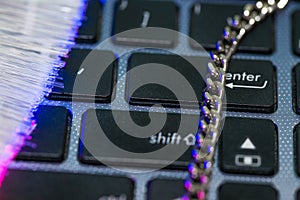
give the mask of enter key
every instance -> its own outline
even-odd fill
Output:
[[[277,108],[277,91],[276,74],[276,70],[272,63],[268,61],[239,60],[233,60],[230,65],[227,72],[226,77],[226,93],[227,109],[230,111],[242,111],[253,112],[270,113],[274,112]]]

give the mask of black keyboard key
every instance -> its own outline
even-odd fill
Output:
[[[59,73],[59,77],[56,82],[55,87],[53,88],[49,98],[57,100],[66,100],[71,101],[73,97],[73,99],[79,101],[87,101],[106,102],[110,102],[111,100],[116,79],[116,67],[117,63],[115,55],[112,52],[108,51],[93,50],[93,51],[85,49],[72,49],[69,56],[66,60],[66,65]]]
[[[299,64],[295,66],[293,70],[293,107],[294,111],[298,114],[300,114],[300,64]]]
[[[180,199],[180,198],[184,193],[185,195],[184,182],[183,180],[175,180],[168,179],[170,180],[162,179],[156,179],[149,182],[148,187],[148,189],[147,200],[169,200]]]
[[[226,19],[235,15],[242,13],[243,9],[243,5],[232,5],[210,4],[202,4],[197,3],[193,7],[191,11],[191,20],[190,35],[194,40],[205,48],[210,49],[215,49],[216,42],[222,35],[224,28],[227,24]],[[269,17],[252,31],[248,34],[246,38],[241,43],[239,47],[240,51],[252,52],[271,53],[274,49],[274,31],[273,18]],[[191,44],[193,48],[199,48],[199,46],[193,42]]]
[[[151,105],[158,103],[170,107],[174,107],[180,104],[184,106],[191,106],[192,102],[195,106],[197,100],[201,102],[202,100],[202,92],[206,85],[202,77],[207,75],[206,67],[208,60],[202,57],[185,57],[187,60],[177,55],[147,54],[145,53],[134,53],[129,60],[127,79],[127,83],[126,98],[129,103],[135,105]],[[233,60],[230,64],[226,78],[226,98],[228,110],[233,111],[261,112],[268,113],[274,112],[277,108],[277,93],[276,70],[270,61],[237,60]],[[188,88],[179,79],[167,72],[164,73],[163,68],[161,64],[165,65],[178,72],[187,80],[197,96],[196,100],[191,94],[182,95]],[[137,70],[142,66],[149,70],[144,74]],[[151,79],[153,83],[140,85],[145,82],[146,79]],[[178,90],[181,91],[177,97],[173,92]],[[167,86],[160,84],[167,82],[171,83]]]
[[[295,142],[294,140],[295,144],[294,146],[295,160],[295,165],[297,174],[300,176],[300,124],[297,124],[294,129],[294,136]]]
[[[101,27],[102,9],[99,0],[87,0],[87,3],[85,12],[85,16],[83,17],[82,24],[78,30],[78,34],[76,39],[74,40],[78,43],[95,43],[99,40],[100,36]]]
[[[189,163],[191,158],[191,149],[195,142],[194,136],[198,129],[198,115],[188,115],[172,113],[168,113],[165,121],[165,114],[161,113],[150,113],[146,112],[130,111],[129,115],[127,111],[95,110],[89,110],[83,115],[79,149],[79,158],[81,162],[89,164],[98,164],[102,163],[115,166],[151,167],[165,167],[170,164],[169,168],[185,169]],[[150,115],[152,120],[148,116]]]
[[[229,66],[228,71],[226,75],[226,96],[227,106],[228,110],[235,111],[240,111],[272,113],[277,109],[277,91],[276,70],[272,63],[268,61],[241,60],[233,60]]]
[[[121,177],[117,177],[94,175],[80,174],[47,172],[27,171],[16,171],[10,170],[0,190],[0,200],[15,200],[19,199],[26,200],[52,200],[56,199],[73,200],[81,200],[85,199],[90,200],[110,199],[131,200],[133,199],[133,182],[129,179]]]
[[[40,106],[34,114],[38,124],[35,129],[26,141],[17,158],[17,159],[21,160],[40,161],[62,161],[65,157],[70,130],[71,124],[71,116],[69,112],[66,108],[62,107],[46,106]]]
[[[277,200],[278,198],[278,194],[276,190],[272,187],[268,185],[249,184],[231,183],[227,183],[223,185],[222,185],[219,190],[219,200]]]
[[[180,56],[176,55],[148,54],[144,53],[134,53],[131,57],[129,61],[127,77],[127,85],[126,96],[128,103],[136,105],[150,105],[157,103],[164,105],[164,106],[175,107],[180,104],[186,106],[193,106],[192,104],[198,108],[198,101],[202,101],[202,92],[206,85],[202,77],[207,74],[206,69],[208,59],[196,57],[186,57],[187,60]],[[194,95],[191,95],[187,92],[190,86],[193,88]],[[164,65],[170,67],[171,72],[161,65]],[[138,71],[139,67],[145,67],[146,70]],[[185,79],[181,81],[177,74],[177,73]],[[145,83],[148,78],[151,83]],[[176,91],[179,91],[176,95]]]
[[[219,151],[219,162],[221,170],[225,172],[232,173],[256,174],[269,175],[273,175],[277,170],[277,127],[271,120],[263,119],[237,118],[230,118],[226,118],[221,139]]]
[[[295,66],[293,70],[293,78],[292,76],[293,80],[293,107],[294,111],[298,114],[300,114],[300,64],[299,64]]]
[[[300,200],[300,189],[298,189],[298,191],[296,193],[296,200]]]
[[[174,46],[177,40],[177,35],[173,31],[170,35],[170,31],[164,30],[162,29],[158,31],[153,29],[145,29],[133,31],[122,33],[122,32],[138,28],[152,27],[156,27],[174,30],[178,30],[178,24],[177,7],[174,3],[170,2],[155,1],[143,0],[119,0],[116,5],[113,31],[113,35],[118,34],[113,38],[116,43],[128,45],[142,45],[164,47],[170,47]]]
[[[293,33],[293,40],[292,38],[293,48],[294,52],[298,55],[300,55],[300,24],[299,26],[300,22],[300,10],[299,10],[295,12],[293,16],[293,23],[292,21],[293,30],[292,35]]]

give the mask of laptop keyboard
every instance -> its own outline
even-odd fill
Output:
[[[240,12],[247,1],[169,0],[158,1],[152,0],[112,0],[106,1],[88,0],[85,16],[79,29],[76,44],[65,59],[67,65],[59,71],[55,86],[34,114],[39,124],[22,149],[16,160],[10,165],[9,172],[0,191],[0,200],[23,199],[37,200],[60,199],[131,200],[169,200],[178,199],[184,192],[184,180],[187,176],[187,167],[191,160],[192,150],[195,138],[189,135],[196,132],[198,127],[188,126],[178,131],[181,120],[197,125],[199,119],[198,106],[203,97],[201,92],[205,86],[203,78],[192,65],[205,66],[207,54],[199,50],[199,46],[192,40],[186,40],[177,34],[169,35],[165,32],[158,34],[137,35],[122,31],[143,27],[162,27],[182,32],[201,44],[208,50],[214,49],[216,41],[220,36],[228,18]],[[227,116],[219,144],[210,185],[209,199],[229,200],[270,199],[299,199],[300,179],[300,142],[299,138],[300,88],[300,25],[300,3],[294,0],[288,8],[274,17],[269,18],[248,35],[241,45],[230,65],[226,77],[226,96]],[[174,77],[166,77],[164,73],[159,72],[167,67],[176,71],[189,81],[191,87],[196,93],[196,99],[191,99],[187,96],[176,96],[172,90],[157,83],[163,82],[172,83]],[[174,152],[179,148],[186,148],[185,152],[174,161],[166,155],[161,157],[146,157],[142,155],[161,149],[169,145]],[[134,128],[131,135],[127,135],[126,128],[131,127],[127,119],[131,119],[140,127],[147,127],[155,119],[161,128],[153,127],[151,134],[144,129]],[[101,133],[115,146],[135,154],[120,154],[102,139],[93,140],[96,133]],[[153,78],[157,81],[139,87],[140,82]],[[143,74],[138,71],[139,66],[144,66],[151,73]],[[150,171],[163,163],[166,165],[162,170]],[[185,85],[179,85],[177,90],[185,90]],[[105,40],[113,35],[111,42]],[[207,69],[198,69],[205,74]],[[103,72],[101,79],[96,75]],[[90,59],[84,60],[88,54]]]

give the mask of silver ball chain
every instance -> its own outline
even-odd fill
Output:
[[[185,183],[185,187],[187,191],[187,195],[181,198],[184,200],[206,200],[208,191],[214,158],[216,144],[221,133],[221,129],[224,122],[223,111],[223,105],[225,93],[225,78],[229,63],[233,55],[236,51],[241,41],[246,35],[251,30],[259,23],[263,21],[277,10],[282,9],[287,5],[288,0],[261,0],[253,4],[246,4],[241,15],[235,15],[227,20],[228,24],[224,29],[223,35],[222,39],[217,41],[216,47],[217,51],[211,52],[212,63],[208,63],[208,71],[209,73],[206,79],[207,86],[204,92],[204,101],[201,110],[200,128],[201,132],[196,134],[196,143],[192,152],[193,162],[188,166],[189,176]]]

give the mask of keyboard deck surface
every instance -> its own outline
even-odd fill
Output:
[[[237,53],[233,59],[256,60],[271,61],[276,68],[277,78],[277,108],[275,112],[268,113],[252,112],[226,112],[226,116],[230,117],[264,119],[272,120],[277,127],[278,167],[273,174],[269,176],[263,175],[254,175],[227,173],[221,171],[217,152],[217,158],[214,164],[212,178],[210,185],[209,199],[218,199],[218,193],[220,186],[227,182],[232,183],[250,184],[252,183],[272,186],[278,193],[279,199],[294,199],[300,186],[300,178],[296,173],[294,154],[294,145],[296,142],[294,139],[294,128],[300,121],[300,116],[293,111],[292,84],[292,70],[300,61],[300,57],[293,52],[292,39],[292,16],[295,11],[300,9],[300,2],[292,1],[286,9],[277,13],[274,19],[274,36],[275,44],[273,53],[269,54],[253,53]],[[71,102],[65,101],[50,100],[45,98],[42,105],[59,106],[63,106],[70,110],[72,114],[72,123],[67,152],[67,156],[63,162],[31,162],[19,160],[12,163],[9,167],[12,170],[29,170],[59,172],[79,173],[117,177],[126,177],[134,180],[134,188],[133,193],[134,199],[139,200],[147,199],[147,195],[149,183],[155,179],[162,179],[167,181],[170,179],[180,180],[185,179],[187,175],[187,171],[177,169],[173,170],[165,169],[146,173],[140,172],[130,172],[130,170],[120,170],[107,167],[100,165],[94,165],[84,164],[78,161],[78,149],[82,114],[89,109],[99,109],[110,110],[112,105],[105,103],[98,103],[94,104],[86,102],[74,102],[74,108]],[[75,48],[84,49],[98,48],[101,50],[106,50],[111,51],[119,55],[125,53],[118,61],[117,80],[117,85],[113,102],[113,109],[118,110],[127,110],[128,108],[133,111],[148,111],[149,107],[145,106],[128,105],[125,98],[126,94],[126,72],[128,59],[131,55],[126,53],[137,50],[139,47],[126,46],[109,42],[103,42],[105,39],[110,37],[114,19],[114,6],[118,0],[107,0],[102,8],[101,31],[99,42],[100,46],[96,44],[77,44]],[[190,27],[191,9],[197,0],[174,0],[178,8],[178,31],[189,36]],[[188,42],[183,37],[179,37],[179,44],[170,50],[178,55],[194,56],[206,56],[207,54],[192,48]],[[244,1],[234,1],[202,0],[203,3],[207,3],[243,5]],[[162,112],[179,113],[178,108],[151,108],[152,112]],[[138,52],[149,53],[159,53],[164,52],[161,50],[149,49],[139,49]],[[195,109],[184,108],[182,113],[194,115],[198,113]],[[163,186],[160,190],[164,192]],[[215,25],[212,21],[211,26]]]

